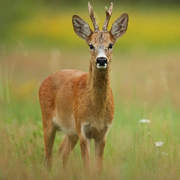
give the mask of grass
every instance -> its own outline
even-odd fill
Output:
[[[178,179],[180,174],[179,171],[180,166],[179,162],[180,154],[178,150],[180,148],[179,131],[180,126],[178,122],[180,117],[179,108],[179,90],[180,86],[178,82],[179,78],[178,62],[179,53],[155,56],[143,61],[138,58],[131,60],[125,56],[119,62],[117,54],[114,57],[111,80],[115,98],[116,105],[114,122],[108,136],[104,156],[104,172],[99,178],[92,175],[87,179],[150,179]],[[81,179],[83,175],[83,167],[80,152],[79,143],[72,153],[69,162],[68,176],[63,170],[61,160],[57,155],[58,148],[62,139],[62,133],[57,133],[54,147],[54,153],[52,173],[47,172],[43,166],[43,156],[44,152],[43,137],[43,133],[40,109],[38,99],[38,87],[42,78],[49,74],[53,64],[43,63],[50,57],[40,53],[29,52],[29,56],[34,58],[25,58],[22,62],[21,53],[16,53],[16,57],[13,53],[5,58],[5,65],[2,62],[0,92],[1,97],[0,136],[1,140],[0,147],[0,179],[77,179]],[[78,52],[70,55],[64,53],[60,56],[69,59],[72,68],[81,69],[81,63],[86,58],[86,54],[79,55],[78,64],[72,62],[78,56]],[[27,67],[31,69],[24,69],[30,61],[35,67],[39,57],[40,57],[39,67],[44,67],[42,73],[40,68],[35,68],[32,73],[36,75],[36,80],[32,75],[31,66]],[[11,57],[15,57],[16,61],[14,69],[14,74],[10,75],[12,59]],[[140,124],[139,120],[145,118],[152,120],[150,124]],[[94,168],[93,162],[94,158],[94,149],[92,143],[91,152],[91,167]],[[68,66],[61,58],[59,60],[61,68]],[[162,147],[155,147],[154,142],[164,142]],[[21,74],[25,71],[27,75],[23,78],[19,78],[19,74]],[[136,66],[134,63],[141,64]],[[121,73],[118,72],[120,67]],[[88,66],[88,62],[84,63]],[[46,58],[42,58],[41,55]]]
[[[178,160],[180,155],[178,151],[179,147],[179,127],[178,125],[179,113],[170,108],[164,109],[159,108],[145,113],[147,117],[151,117],[151,124],[140,124],[138,120],[144,116],[141,113],[145,110],[140,108],[141,104],[137,106],[116,106],[116,110],[115,121],[107,139],[107,143],[104,155],[104,173],[98,179],[142,179],[140,178],[153,179],[179,179],[179,162]],[[0,175],[1,179],[56,179],[61,177],[64,179],[79,179],[82,175],[82,163],[80,153],[80,148],[78,144],[71,156],[70,160],[69,169],[70,173],[68,173],[70,177],[67,177],[63,170],[60,158],[58,158],[56,153],[62,137],[58,132],[54,148],[54,154],[52,174],[49,174],[43,167],[43,143],[42,126],[39,120],[33,122],[33,121],[18,123],[16,120],[11,123],[1,123],[1,152]],[[156,148],[153,143],[157,141],[163,141],[164,143],[163,147]],[[90,163],[93,169],[93,162]]]

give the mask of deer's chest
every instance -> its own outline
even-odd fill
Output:
[[[82,135],[89,139],[101,139],[105,136],[106,136],[107,133],[110,127],[110,125],[106,125],[105,123],[101,123],[97,124],[94,122],[95,123],[90,122],[92,123],[83,123],[81,126],[81,131]]]

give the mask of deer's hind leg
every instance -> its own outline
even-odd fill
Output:
[[[78,141],[78,135],[76,134],[72,135],[65,135],[59,149],[59,153],[61,156],[63,160],[63,166],[66,168],[68,158],[71,152],[77,143]]]
[[[45,149],[44,160],[44,164],[47,168],[51,169],[52,165],[52,154],[54,141],[56,133],[56,128],[53,123],[52,120],[52,118],[43,117],[43,125],[44,129],[43,127],[44,133],[44,145]]]
[[[40,87],[39,92],[39,98],[41,107],[42,115],[43,126],[44,136],[44,145],[45,149],[44,164],[46,166],[50,169],[52,165],[52,152],[55,136],[57,128],[53,122],[54,110],[55,109],[54,107],[55,95],[53,91],[51,80],[52,79],[48,78],[44,80]]]

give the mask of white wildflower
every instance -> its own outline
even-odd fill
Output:
[[[167,156],[169,155],[165,152],[160,153],[165,156]]]
[[[148,119],[142,119],[138,121],[141,123],[148,123],[152,122]]]
[[[156,147],[160,147],[163,146],[164,142],[154,142],[154,143]]]

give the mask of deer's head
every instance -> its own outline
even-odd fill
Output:
[[[84,39],[89,46],[91,57],[90,62],[93,67],[100,69],[107,69],[111,61],[112,52],[113,50],[113,46],[120,37],[124,35],[127,29],[128,23],[128,14],[124,13],[114,22],[110,31],[107,30],[108,28],[109,21],[112,14],[113,7],[113,3],[111,3],[109,10],[106,6],[105,9],[106,17],[105,21],[103,25],[103,29],[101,32],[94,16],[94,14],[92,6],[88,2],[89,15],[92,21],[94,28],[94,33],[89,26],[83,19],[76,15],[73,16],[72,19],[74,30],[77,35],[81,38]]]

